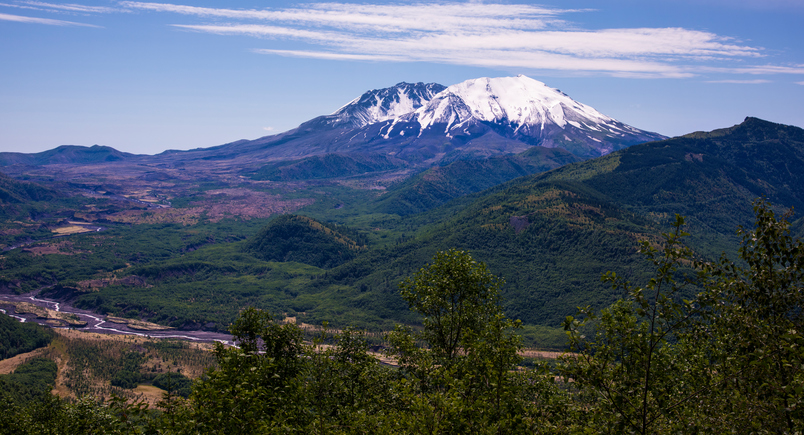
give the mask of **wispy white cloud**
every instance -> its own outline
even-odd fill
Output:
[[[707,81],[707,83],[715,83],[736,84],[762,84],[771,83],[771,81],[763,79],[747,80],[730,80],[715,80]]]
[[[44,9],[53,9],[71,12],[86,13],[107,13],[120,12],[122,9],[116,8],[93,6],[88,6],[76,4],[59,4],[36,1],[30,0],[32,1],[20,1],[21,4]]]
[[[318,51],[285,50],[263,49],[254,49],[256,53],[277,55],[289,57],[311,58],[333,60],[348,60],[371,61],[382,61],[401,62],[409,60],[399,56],[389,56],[369,55],[359,54],[337,53]]]
[[[567,71],[638,77],[687,77],[709,73],[748,74],[804,74],[803,68],[768,65],[753,66],[746,63],[766,56],[763,48],[749,45],[732,38],[708,32],[681,28],[629,28],[592,30],[580,28],[566,18],[573,14],[594,13],[590,10],[560,9],[532,5],[481,3],[483,2],[393,5],[330,3],[314,3],[291,8],[261,9],[238,9],[212,8],[162,3],[123,1],[118,4],[125,9],[178,14],[208,21],[204,23],[174,24],[178,29],[223,35],[242,35],[278,41],[287,40],[308,45],[289,50],[281,46],[253,50],[262,54],[341,60],[412,62],[429,62],[496,67]]]
[[[794,82],[799,85],[804,85],[804,81],[799,81],[801,82]]]
[[[11,21],[23,23],[39,24],[61,26],[71,26],[92,27],[99,28],[100,26],[93,25],[68,21],[51,19],[13,15],[0,13],[0,20],[7,21]]]
[[[31,0],[29,1],[18,1],[14,3],[0,3],[0,6],[49,12],[77,14],[100,14],[122,12],[127,12],[127,9],[95,6],[88,6],[76,4],[60,4],[43,2]]]
[[[760,75],[788,74],[799,75],[804,75],[804,65],[785,66],[781,65],[753,65],[755,66],[724,67],[701,66],[694,68],[695,71],[705,73],[724,73],[737,74]]]
[[[208,33],[223,35],[243,35],[259,37],[283,37],[321,43],[326,42],[333,42],[337,40],[344,42],[346,39],[335,33],[320,32],[276,26],[252,25],[173,25],[174,27]]]
[[[450,53],[436,52],[426,52],[415,54],[370,54],[321,51],[254,49],[256,53],[286,56],[335,60],[349,60],[387,62],[436,62],[485,67],[498,67],[502,65],[510,67],[526,69],[546,69],[566,71],[604,72],[619,76],[638,77],[690,77],[695,74],[675,67],[656,62],[635,61],[620,59],[587,59],[551,53],[521,52],[517,51],[498,52],[494,51],[469,53],[465,52]]]
[[[482,33],[490,29],[543,29],[549,26],[567,25],[556,17],[561,14],[581,11],[574,10],[551,9],[538,6],[470,3],[419,4],[405,5],[385,5],[330,3],[311,4],[304,8],[249,10],[221,9],[169,4],[122,1],[120,5],[126,8],[191,15],[199,17],[284,22],[290,25],[322,26],[349,29],[350,32],[374,30],[384,33],[418,31],[432,32],[451,31]]]

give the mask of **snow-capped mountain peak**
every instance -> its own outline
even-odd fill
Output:
[[[539,81],[521,75],[513,77],[471,79],[448,87],[434,83],[400,83],[392,87],[368,91],[331,114],[310,120],[284,136],[282,140],[290,141],[289,137],[306,137],[297,148],[287,151],[286,155],[303,156],[324,152],[355,152],[359,150],[391,156],[395,159],[409,159],[417,165],[426,165],[440,160],[524,152],[530,147],[562,148],[581,158],[596,157],[638,143],[665,138],[661,135],[640,130],[617,121]]]
[[[472,79],[446,88],[417,110],[414,115],[424,130],[435,123],[446,123],[452,126],[458,126],[472,119],[479,121],[508,123],[514,126],[554,124],[562,128],[570,121],[590,121],[596,124],[614,121],[590,107],[575,101],[559,91],[549,87],[543,83],[525,76],[520,75],[515,77],[487,78]]]
[[[402,82],[394,86],[387,88],[371,90],[348,103],[329,116],[335,119],[337,124],[350,124],[355,127],[361,127],[371,124],[397,118],[415,111],[425,104],[435,95],[446,88],[442,85],[435,83],[408,83]]]

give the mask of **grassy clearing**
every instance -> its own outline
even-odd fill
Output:
[[[84,233],[95,232],[95,229],[88,228],[84,226],[74,225],[67,226],[55,228],[51,230],[55,234],[61,236],[80,234]]]
[[[200,377],[206,369],[215,366],[212,344],[180,342],[173,340],[148,339],[143,337],[92,333],[65,329],[57,329],[58,336],[48,347],[0,361],[0,374],[8,373],[24,362],[35,357],[43,357],[54,360],[59,368],[53,393],[65,398],[76,398],[88,395],[109,399],[113,394],[132,400],[145,400],[152,404],[161,397],[161,390],[148,384],[150,377],[169,371],[179,372],[193,379]],[[131,359],[130,355],[135,355],[138,362],[136,369],[142,376],[142,384],[130,389],[112,386],[111,381],[118,372],[132,369],[125,361]]]
[[[147,403],[151,406],[155,406],[157,402],[161,401],[166,391],[152,385],[140,384],[133,391]]]

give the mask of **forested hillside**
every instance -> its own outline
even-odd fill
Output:
[[[41,347],[47,346],[53,338],[55,334],[49,329],[34,323],[22,323],[4,314],[0,313],[0,360],[12,357],[19,354],[28,352]]]
[[[680,433],[796,433],[804,429],[802,402],[804,355],[802,348],[804,265],[804,244],[790,236],[788,221],[776,218],[768,202],[755,201],[755,224],[741,232],[739,257],[706,262],[685,245],[686,227],[682,216],[658,240],[640,243],[640,253],[650,262],[652,279],[643,286],[623,279],[616,270],[606,274],[606,281],[623,291],[623,297],[602,311],[584,307],[563,322],[571,340],[571,351],[556,361],[524,361],[521,356],[520,323],[506,317],[500,304],[500,279],[464,250],[439,251],[428,264],[402,281],[399,297],[424,319],[421,330],[399,325],[386,336],[384,354],[396,367],[385,366],[371,354],[364,334],[348,328],[331,335],[324,332],[311,343],[304,342],[302,329],[292,323],[282,324],[265,311],[245,309],[230,329],[240,347],[215,346],[216,367],[194,383],[187,401],[178,398],[169,384],[154,412],[144,402],[128,403],[119,399],[98,403],[88,396],[75,403],[42,396],[28,403],[11,401],[7,391],[0,392],[0,432],[17,434],[134,433],[192,434],[349,433],[413,434],[514,433],[566,434],[591,433],[675,434]],[[681,297],[685,287],[693,285],[702,291],[689,299]]]
[[[348,229],[331,228],[305,216],[285,215],[275,219],[245,244],[244,250],[265,261],[284,262],[298,262],[321,268],[328,269],[341,264],[354,258],[362,250],[366,250],[365,239],[361,242],[353,239],[360,239],[359,234],[347,235]]]
[[[52,199],[58,195],[55,191],[33,183],[17,181],[0,172],[0,204],[5,216],[8,212],[9,204],[21,204],[30,201],[40,201]]]
[[[508,282],[504,288],[506,314],[529,323],[556,325],[579,305],[606,306],[622,295],[597,280],[605,270],[619,269],[635,280],[645,279],[650,266],[636,253],[639,239],[658,240],[659,233],[668,227],[675,213],[686,215],[693,234],[688,243],[700,253],[714,259],[723,251],[735,254],[739,242],[734,229],[750,224],[753,215],[751,200],[762,195],[775,203],[777,212],[791,207],[800,208],[804,201],[804,130],[750,118],[732,128],[630,147],[601,158],[565,166],[546,173],[516,179],[477,195],[473,201],[462,200],[459,208],[417,234],[416,239],[383,251],[374,251],[334,270],[325,279],[329,282],[371,290],[353,297],[355,306],[370,306],[373,312],[398,311],[399,301],[393,297],[394,282],[436,251],[453,247],[466,248],[496,271]]]
[[[424,212],[456,198],[490,188],[515,178],[547,171],[571,163],[582,160],[561,148],[533,147],[519,154],[492,157],[480,160],[460,160],[441,166],[429,169],[394,186],[378,200],[374,207],[377,211],[390,214],[409,215]]]

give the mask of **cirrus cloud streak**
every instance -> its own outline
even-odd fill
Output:
[[[272,40],[273,47],[252,50],[264,54],[337,60],[396,62],[429,62],[502,68],[519,68],[640,77],[688,77],[705,73],[730,74],[804,74],[799,66],[751,65],[747,63],[766,56],[763,48],[745,44],[737,39],[708,32],[677,27],[653,28],[584,29],[565,18],[574,14],[595,13],[590,10],[560,9],[518,4],[453,3],[393,5],[330,3],[317,3],[282,9],[239,9],[211,8],[162,3],[124,1],[118,3],[124,9],[177,14],[208,22],[173,25],[178,29],[222,35],[240,35]],[[288,41],[295,43],[291,50],[282,44]]]
[[[37,24],[60,26],[71,26],[90,27],[99,28],[100,26],[61,20],[42,18],[31,17],[7,14],[0,13],[0,21],[10,21],[22,23]]]

